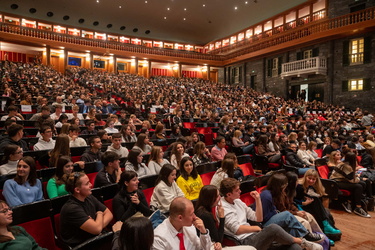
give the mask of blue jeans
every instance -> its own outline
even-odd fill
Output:
[[[298,175],[300,176],[305,174],[310,168],[306,167],[307,168],[298,168]]]
[[[293,236],[296,237],[304,237],[308,232],[304,226],[296,219],[294,215],[287,211],[285,211],[280,213],[276,214],[270,218],[267,222],[263,223],[264,226],[267,226],[271,224],[276,224],[280,226],[287,232]]]

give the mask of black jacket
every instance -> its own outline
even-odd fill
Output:
[[[294,151],[288,148],[287,150],[286,148],[286,160],[287,164],[291,165],[292,166],[300,168],[304,168],[304,164],[305,165],[300,159]]]

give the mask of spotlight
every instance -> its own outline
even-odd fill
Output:
[[[120,29],[121,30],[125,30],[127,28],[125,26],[121,26]]]
[[[138,32],[138,28],[135,28],[134,27],[133,32]]]
[[[97,21],[93,22],[94,27],[95,26],[98,26],[100,24],[98,23],[100,22]]]
[[[19,6],[17,4],[13,4],[9,7],[11,7],[11,9],[18,9]]]
[[[146,34],[150,34],[151,31],[150,30],[146,30],[145,33]]]
[[[108,24],[107,27],[107,28],[111,28],[112,26],[112,24]]]
[[[69,20],[71,18],[67,15],[66,14],[63,18],[63,20]]]

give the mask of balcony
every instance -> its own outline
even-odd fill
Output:
[[[282,68],[281,77],[282,79],[286,77],[291,77],[295,76],[300,77],[301,75],[316,74],[326,75],[327,71],[327,59],[323,57],[312,57],[314,58],[310,58],[282,64]]]

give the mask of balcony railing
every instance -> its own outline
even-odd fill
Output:
[[[327,71],[327,59],[323,57],[312,57],[314,58],[310,58],[282,64],[282,69],[281,76],[282,78],[287,77],[295,76],[300,77],[301,75],[312,74],[321,74],[326,75]]]
[[[320,33],[346,27],[360,23],[368,23],[372,26],[375,19],[375,7],[374,7],[331,19],[321,20],[291,29],[285,31],[268,37],[259,34],[256,38],[248,39],[224,48],[217,49],[209,54],[224,55],[226,60],[227,60],[274,46],[279,45]],[[332,33],[327,33],[323,36],[330,36]]]
[[[65,43],[108,49],[127,52],[172,57],[177,57],[183,59],[203,60],[230,63],[237,60],[243,60],[247,58],[251,58],[251,53],[277,46],[280,48],[280,46],[288,47],[287,43],[295,41],[294,45],[298,44],[298,40],[314,35],[319,38],[332,36],[334,30],[337,30],[361,23],[368,23],[368,26],[373,26],[375,18],[375,7],[374,7],[331,19],[320,20],[273,34],[271,37],[266,34],[261,34],[250,39],[246,39],[233,45],[228,46],[224,48],[217,49],[209,54],[204,54],[196,52],[179,51],[159,48],[149,48],[144,46],[127,44],[113,41],[105,41],[97,39],[90,39],[63,34],[59,34],[49,31],[35,29],[7,23],[0,23],[0,32],[8,33]],[[305,42],[301,40],[301,43]]]
[[[91,39],[64,34],[21,26],[12,24],[4,23],[0,23],[0,32],[8,33],[26,36],[54,41],[79,45],[109,49],[129,52],[163,56],[185,58],[190,59],[201,60],[218,61],[222,61],[222,56],[218,55],[213,55],[205,54],[197,52],[190,51],[180,51],[172,49],[151,48],[139,45],[126,44],[119,42],[111,41],[111,42],[98,39]]]

